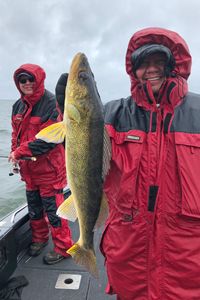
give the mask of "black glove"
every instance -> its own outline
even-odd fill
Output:
[[[55,90],[56,99],[59,107],[61,111],[61,113],[65,114],[64,113],[64,109],[65,95],[65,91],[67,83],[68,75],[70,74],[66,73],[63,73],[60,77],[57,83]]]
[[[28,285],[28,282],[25,276],[21,275],[10,279],[7,283],[0,291],[0,300],[6,299],[11,300],[11,299],[16,300],[20,300],[21,298],[21,294],[24,286]]]

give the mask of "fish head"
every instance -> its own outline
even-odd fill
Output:
[[[72,62],[69,74],[66,88],[65,99],[65,112],[67,115],[67,107],[71,106],[75,107],[75,109],[79,111],[81,117],[82,116],[90,112],[98,107],[103,111],[103,106],[97,88],[94,76],[92,72],[87,58],[84,53],[78,53],[74,58]]]

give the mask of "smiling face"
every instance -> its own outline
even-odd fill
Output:
[[[31,82],[29,81],[30,77],[26,75],[21,75],[19,80],[23,80],[24,79],[27,81],[24,83],[20,83],[20,81],[19,81],[19,85],[20,89],[24,95],[29,95],[33,93],[34,82]]]
[[[141,83],[143,83],[147,81],[150,81],[152,89],[155,99],[156,99],[160,88],[163,83],[166,79],[166,77],[164,73],[164,68],[166,61],[166,56],[164,53],[160,52],[156,52],[154,53],[153,53],[147,57],[146,57],[142,63],[136,71],[137,78],[139,79]]]

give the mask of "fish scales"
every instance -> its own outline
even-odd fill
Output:
[[[76,200],[77,212],[81,231],[84,230],[81,234],[81,238],[89,244],[91,245],[89,246],[85,243],[86,248],[90,248],[94,238],[90,235],[93,229],[98,215],[102,196],[102,185],[101,176],[102,172],[103,132],[103,127],[102,120],[96,121],[88,117],[88,121],[80,120],[79,126],[73,125],[71,120],[68,119],[66,127],[66,160],[68,179],[73,196]],[[87,221],[87,227],[82,225]],[[92,133],[88,136],[89,130]],[[95,135],[95,139],[91,138]]]
[[[102,187],[102,183],[105,178],[110,166],[110,161],[112,153],[109,135],[104,123],[102,103],[97,89],[95,80],[87,59],[83,53],[78,53],[73,60],[69,73],[65,97],[65,106],[64,119],[62,123],[53,125],[40,132],[36,137],[44,140],[47,142],[62,142],[65,135],[66,169],[72,195],[58,208],[58,216],[74,221],[78,217],[80,232],[80,237],[76,244],[66,251],[72,256],[76,263],[92,274],[95,277],[99,279],[94,248],[93,239],[94,232],[104,224],[108,217],[109,213],[107,199]]]

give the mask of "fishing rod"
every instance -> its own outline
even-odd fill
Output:
[[[28,160],[35,161],[38,159],[35,157],[21,157],[20,160]],[[4,156],[0,155],[0,158],[8,158],[8,156]]]
[[[11,167],[10,171],[9,176],[12,176],[17,172],[18,174],[19,170],[18,165],[17,166],[11,165]],[[36,161],[38,159],[35,157],[22,157],[19,159],[24,160]],[[0,155],[0,158],[8,158],[8,156],[6,156]],[[17,171],[15,172],[13,171]]]

